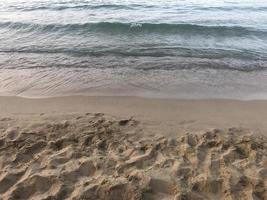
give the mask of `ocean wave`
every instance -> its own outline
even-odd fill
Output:
[[[156,57],[146,55],[132,56],[128,56],[120,57],[126,54],[119,55],[115,53],[97,54],[90,54],[89,52],[85,52],[81,55],[79,51],[54,50],[48,51],[42,50],[29,50],[19,51],[11,50],[9,51],[0,51],[0,58],[3,58],[0,63],[3,68],[14,69],[21,68],[19,69],[38,68],[82,68],[105,69],[113,69],[126,68],[144,71],[154,71],[158,70],[162,71],[183,70],[192,70],[197,71],[201,69],[231,70],[238,71],[247,72],[267,70],[267,61],[237,58],[232,58],[226,57],[209,59],[211,58],[199,57],[174,56]],[[12,58],[16,58],[11,62],[6,58],[10,56],[11,53]]]
[[[45,10],[49,10],[58,11],[70,9],[86,10],[93,9],[115,9],[113,10],[122,9],[135,9],[133,8],[138,7],[138,5],[126,5],[110,4],[104,4],[100,5],[56,5],[38,6],[25,7],[23,6],[13,6],[12,8],[13,10],[28,11]]]
[[[256,7],[250,6],[191,6],[190,8],[195,11],[197,10],[202,11],[233,11],[249,11],[260,12],[265,11],[267,10],[267,6],[260,6]]]
[[[69,4],[69,2],[65,3],[61,3],[53,4],[48,3],[43,5],[44,4],[35,4],[27,5],[23,4],[15,5],[10,5],[5,8],[6,10],[19,11],[34,11],[43,10],[58,11],[71,9],[72,10],[96,10],[100,9],[119,10],[124,10],[147,9],[166,9],[176,11],[174,10],[182,11],[190,9],[192,11],[248,11],[261,12],[267,10],[267,6],[241,6],[243,5],[236,6],[230,5],[232,6],[212,6],[194,5],[185,7],[179,4],[175,5],[168,5],[146,4],[139,4],[135,3],[123,4],[115,4],[110,3],[98,4],[90,4],[86,3],[74,4]]]
[[[262,52],[259,55],[259,52],[245,49],[241,50],[229,49],[203,48],[189,48],[181,46],[172,46],[167,47],[154,45],[153,47],[136,47],[128,45],[123,46],[105,47],[98,48],[98,46],[85,48],[80,47],[62,48],[55,47],[47,48],[40,46],[31,46],[20,48],[4,48],[0,49],[0,53],[13,53],[34,54],[63,54],[76,57],[88,57],[92,56],[97,57],[109,56],[128,57],[176,57],[191,58],[220,59],[235,59],[257,61],[267,61],[267,55]]]
[[[100,4],[96,5],[88,4],[57,4],[37,5],[32,5],[28,6],[23,4],[24,5],[17,5],[7,6],[4,10],[11,11],[27,11],[25,12],[32,11],[36,11],[41,10],[41,11],[45,10],[56,11],[69,10],[67,9],[76,10],[97,10],[101,9],[116,10],[133,10],[142,8],[143,9],[158,7],[155,5],[147,5],[137,4],[131,3],[133,4]]]
[[[59,31],[64,32],[79,32],[83,33],[94,32],[101,32],[106,34],[113,33],[123,34],[134,33],[141,33],[170,34],[181,34],[188,35],[186,34],[197,35],[213,35],[217,37],[235,37],[250,36],[267,37],[267,30],[257,30],[249,27],[235,26],[209,26],[193,24],[183,24],[153,23],[130,23],[110,22],[88,23],[78,24],[80,23],[72,24],[39,24],[33,23],[11,22],[0,22],[0,28],[4,28],[13,29],[19,31],[23,31],[30,32],[34,31],[45,32],[55,32]]]

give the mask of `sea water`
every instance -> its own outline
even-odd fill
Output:
[[[267,98],[267,1],[263,0],[152,0],[131,0],[127,1],[111,0],[0,0],[0,95],[41,96],[86,95],[118,95],[149,96],[167,98],[219,98],[258,99]]]

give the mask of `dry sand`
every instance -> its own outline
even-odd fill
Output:
[[[39,99],[27,99],[15,97],[0,97],[0,199],[98,199],[157,199],[267,199],[267,139],[266,135],[267,125],[267,101],[203,100],[172,100],[148,99],[129,97],[74,97]]]

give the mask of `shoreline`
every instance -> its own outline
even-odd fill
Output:
[[[37,98],[30,98],[10,96],[0,96],[0,108],[1,116],[7,115],[12,116],[16,115],[22,117],[26,115],[37,115],[42,114],[47,116],[52,115],[58,115],[90,113],[102,113],[121,118],[122,117],[128,118],[132,117],[143,122],[145,127],[152,132],[160,132],[170,136],[177,133],[206,131],[212,128],[221,128],[240,127],[252,130],[265,135],[267,131],[267,124],[264,122],[267,117],[267,100],[241,100],[219,99],[193,99],[189,100],[181,99],[165,99],[122,96],[73,96],[59,97]]]
[[[0,70],[0,96],[7,96],[42,97],[68,96],[78,95],[101,96],[136,96],[152,98],[193,99],[222,98],[248,100],[257,99],[267,99],[267,91],[265,85],[267,85],[265,71],[255,71],[247,72],[231,70],[211,69],[206,68],[195,70],[186,69],[184,70],[149,70],[144,72],[135,69],[125,68],[92,69],[82,68],[66,68],[48,68],[4,69]]]
[[[0,95],[0,98],[11,98],[32,99],[51,99],[72,98],[130,98],[143,99],[158,100],[179,101],[230,101],[251,102],[256,102],[267,101],[267,96],[266,98],[262,97],[254,98],[230,98],[232,97],[226,98],[217,97],[219,98],[212,97],[204,98],[199,97],[191,98],[182,98],[170,96],[169,97],[161,96],[157,96],[149,95],[145,96],[139,95],[123,95],[117,94],[119,95],[113,94],[94,94],[94,93],[91,95],[83,94],[71,94],[63,95],[65,94],[60,95],[44,96],[32,95],[34,96],[28,95]]]

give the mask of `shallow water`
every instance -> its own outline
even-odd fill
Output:
[[[55,96],[80,94],[87,95],[131,95],[178,98],[218,98],[259,99],[267,97],[267,2],[262,0],[253,1],[245,0],[222,1],[218,0],[187,0],[179,1],[171,0],[167,1],[151,0],[111,1],[67,0],[0,0],[0,95],[42,96]]]

